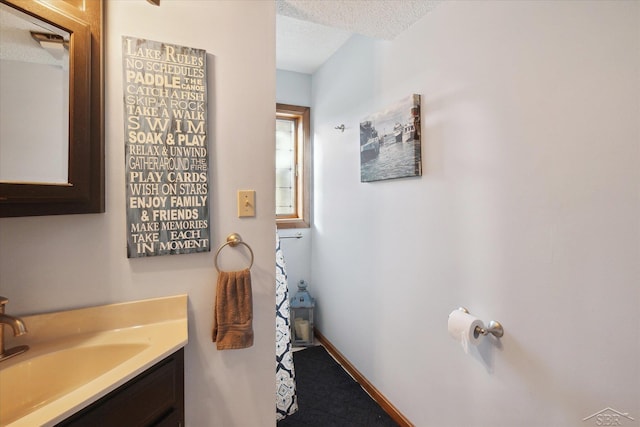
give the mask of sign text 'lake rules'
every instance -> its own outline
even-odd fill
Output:
[[[207,114],[206,51],[143,39],[123,37],[123,88],[124,92],[127,234],[127,252],[129,258],[210,251]]]

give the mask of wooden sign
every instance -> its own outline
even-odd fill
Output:
[[[129,258],[210,251],[207,115],[206,51],[136,38],[123,37],[123,80],[125,127],[125,155],[127,227],[127,253]]]

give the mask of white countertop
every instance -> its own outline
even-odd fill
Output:
[[[15,427],[52,426],[97,400],[184,346],[188,340],[187,313],[187,295],[174,296],[21,317],[29,332],[21,337],[13,337],[9,328],[5,329],[6,349],[19,345],[30,345],[27,352],[0,363],[0,426]],[[73,374],[81,364],[89,368],[82,375]],[[35,372],[44,372],[40,376],[49,378],[27,378]],[[47,363],[57,368],[45,367]]]

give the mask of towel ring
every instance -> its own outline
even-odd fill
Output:
[[[254,261],[254,254],[251,248],[248,244],[243,241],[240,235],[236,233],[231,233],[227,238],[225,243],[220,246],[216,252],[214,260],[214,265],[217,271],[220,272],[218,264],[218,257],[223,248],[227,246],[235,247],[240,244],[244,245],[249,251],[251,255],[250,266],[249,264],[248,269],[251,269]]]

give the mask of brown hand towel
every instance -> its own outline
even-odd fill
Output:
[[[228,272],[223,271],[219,272],[217,284],[214,321],[212,338],[216,345],[218,350],[247,348],[252,346],[254,335],[252,325],[252,295],[250,269],[245,269],[240,271]]]

